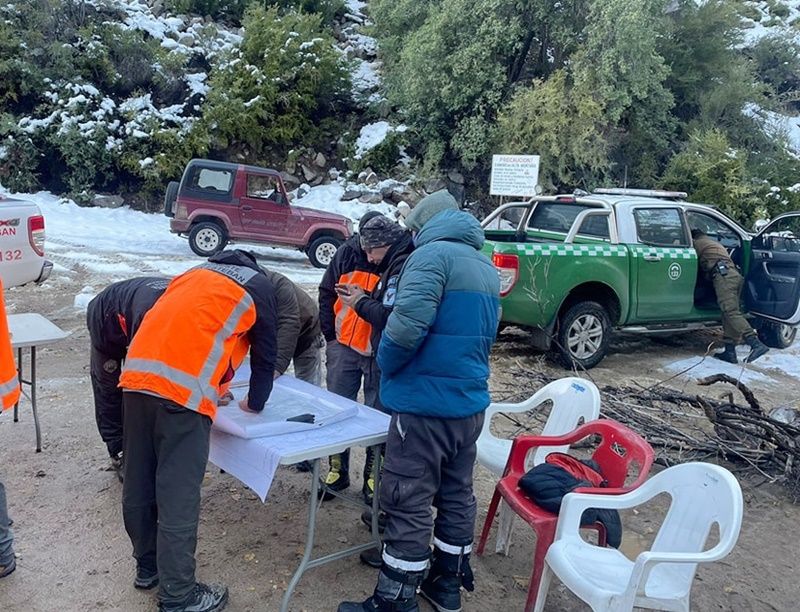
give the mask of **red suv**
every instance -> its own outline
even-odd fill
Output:
[[[340,244],[350,236],[353,230],[351,220],[341,215],[290,205],[281,177],[275,170],[245,165],[194,158],[187,166],[180,182],[170,182],[165,197],[165,214],[170,218],[170,232],[188,236],[190,248],[198,255],[207,257],[221,250],[229,243],[246,243],[295,248],[306,253],[313,265],[322,268],[327,266]]]

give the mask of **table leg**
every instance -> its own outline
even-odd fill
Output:
[[[33,416],[35,425],[36,439],[36,452],[41,452],[41,431],[38,414],[36,390],[37,386],[36,377],[36,348],[34,345],[31,349],[31,400]]]
[[[321,458],[316,458],[313,463],[311,492],[308,525],[304,554],[298,567],[288,586],[286,593],[284,595],[281,606],[281,612],[288,612],[288,606],[293,592],[302,575],[308,567],[313,547],[317,509],[320,502],[318,498]]]
[[[23,384],[22,369],[22,348],[17,348],[17,365],[18,379],[21,389]],[[19,399],[14,406],[14,410],[13,421],[18,423],[19,419],[18,411],[19,403]],[[22,395],[20,393],[20,398]]]
[[[304,572],[308,569],[364,551],[381,544],[380,536],[378,531],[379,487],[380,472],[378,468],[379,461],[375,462],[374,470],[375,484],[372,507],[372,533],[373,541],[347,548],[315,559],[311,559],[314,541],[317,510],[322,501],[318,497],[320,482],[319,475],[320,471],[321,459],[317,457],[313,464],[311,493],[308,526],[304,553],[299,565],[287,588],[282,601],[280,612],[288,612],[289,601],[296,587]],[[356,502],[344,496],[336,495],[363,508],[365,504]],[[372,447],[376,453],[380,453],[380,444]]]

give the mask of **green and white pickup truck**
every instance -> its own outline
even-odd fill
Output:
[[[531,330],[534,347],[549,351],[565,368],[592,368],[606,355],[612,330],[658,334],[720,326],[721,318],[710,280],[698,273],[698,259],[691,240],[690,230],[698,227],[727,247],[746,279],[743,295],[744,308],[765,344],[782,349],[793,343],[800,317],[800,211],[779,216],[753,235],[713,207],[683,201],[684,193],[625,189],[599,189],[590,194],[543,196],[501,205],[482,222],[487,237],[483,250],[497,267],[501,280],[501,326],[511,325]]]

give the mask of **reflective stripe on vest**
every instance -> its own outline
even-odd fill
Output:
[[[13,351],[4,301],[2,280],[0,278],[0,401],[0,411],[8,409],[15,405],[18,401],[20,396],[20,386],[17,378],[18,374],[15,364]]]
[[[336,335],[339,342],[349,347],[362,355],[371,356],[375,350],[370,341],[372,332],[372,325],[360,318],[354,309],[345,306],[338,297],[334,305]],[[367,272],[357,270],[347,274],[343,274],[338,282],[342,284],[356,284],[363,288],[365,292],[369,294],[378,282],[381,277]]]
[[[190,391],[190,396],[184,406],[189,409],[200,412],[200,408],[204,400],[211,402],[215,407],[219,399],[217,387],[212,381],[212,377],[220,361],[224,355],[224,344],[236,329],[242,316],[255,304],[249,293],[244,292],[242,296],[220,330],[215,335],[212,347],[197,377],[159,361],[147,359],[133,358],[127,361],[125,370],[153,374],[169,381]]]
[[[0,384],[0,397],[2,397],[2,410],[8,409],[15,405],[18,402],[20,394],[20,387],[16,375],[10,380],[4,383]]]

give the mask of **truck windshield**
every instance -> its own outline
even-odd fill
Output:
[[[565,203],[539,202],[532,214],[528,223],[528,229],[568,233],[571,228],[577,216],[585,210],[594,209],[599,207],[576,203]],[[577,233],[579,234],[603,238],[609,238],[608,218],[599,216],[589,216],[583,222]]]

